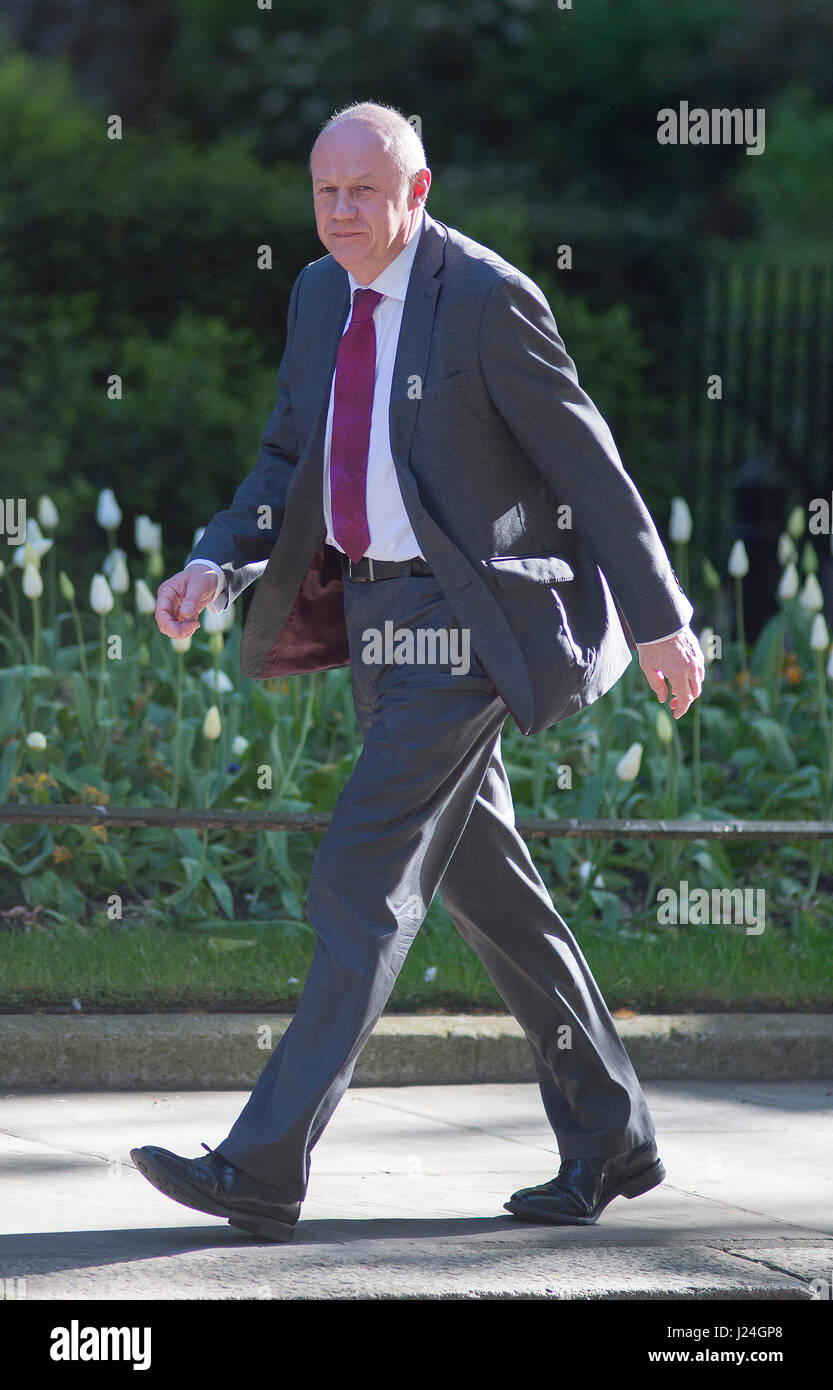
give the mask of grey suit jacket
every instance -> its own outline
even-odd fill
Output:
[[[531,279],[490,250],[426,214],[408,286],[394,370],[389,415],[391,449],[406,510],[422,550],[483,666],[522,732],[538,732],[604,695],[630,663],[634,642],[647,642],[688,623],[693,615],[646,506],[622,464],[607,424],[581,387],[544,295]],[[214,515],[189,559],[209,558],[225,569],[231,601],[258,578],[239,649],[242,673],[262,679],[348,664],[341,571],[324,539],[322,484],[324,431],[336,352],[350,303],[347,272],[328,254],[304,267],[291,290],[285,351],[278,374],[277,397],[254,468],[238,487],[229,508]]]

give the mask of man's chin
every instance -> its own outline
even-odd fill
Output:
[[[363,238],[332,239],[328,247],[330,253],[336,261],[344,267],[353,270],[365,260],[366,254],[366,248]]]

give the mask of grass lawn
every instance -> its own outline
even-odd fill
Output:
[[[157,1010],[294,1010],[314,945],[313,929],[297,923],[231,922],[220,920],[190,931],[139,923],[4,931],[0,936],[0,1011],[73,1008],[76,999],[84,1011]],[[611,1009],[650,1012],[752,1010],[830,1011],[833,1007],[833,955],[830,928],[822,921],[804,919],[794,926],[768,924],[762,935],[748,935],[742,926],[695,926],[609,929],[603,926],[576,928],[576,935]],[[506,1012],[477,958],[455,932],[440,905],[434,904],[410,951],[388,1007],[391,1012]]]

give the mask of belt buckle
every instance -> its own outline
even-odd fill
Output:
[[[351,558],[348,555],[348,578],[357,582],[369,582],[375,579],[374,568],[374,561],[369,557],[367,557],[369,569],[369,576],[366,577],[354,575],[354,565]]]

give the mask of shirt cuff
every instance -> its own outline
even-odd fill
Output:
[[[216,613],[224,612],[227,605],[227,582],[225,573],[219,565],[208,559],[200,559],[196,558],[187,562],[185,568],[198,564],[213,570],[218,578],[214,594],[206,605],[209,610]]]
[[[637,643],[637,648],[649,645],[662,641],[664,641],[681,633],[687,625],[683,625],[674,632],[668,634],[664,637],[652,639],[648,642]]]

